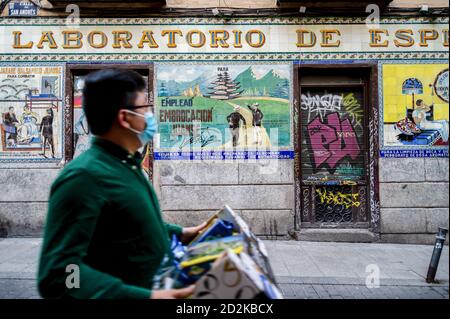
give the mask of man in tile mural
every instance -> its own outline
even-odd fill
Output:
[[[233,147],[237,147],[239,144],[240,135],[241,121],[242,121],[244,128],[246,125],[246,121],[244,117],[239,113],[240,109],[240,106],[236,105],[235,107],[234,105],[234,112],[228,115],[227,119],[231,133],[232,137],[232,143]]]
[[[19,121],[16,116],[14,109],[14,107],[10,106],[8,112],[4,114],[3,119],[3,124],[5,128],[5,132],[8,134],[6,138],[7,140],[8,145],[13,146],[17,145],[17,126],[19,125]]]
[[[252,119],[252,124],[254,131],[254,138],[255,142],[253,143],[260,145],[262,144],[261,132],[262,120],[264,116],[262,112],[259,107],[259,103],[255,103],[251,105],[247,105],[247,106],[250,110],[252,113],[253,118]]]
[[[40,125],[40,132],[42,136],[42,145],[43,151],[42,155],[47,159],[46,152],[47,145],[50,147],[51,153],[52,158],[55,158],[54,142],[53,137],[53,120],[54,116],[52,108],[48,108],[46,112],[47,112],[47,115],[43,117],[43,118]]]

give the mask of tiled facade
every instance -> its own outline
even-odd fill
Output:
[[[72,65],[119,64],[148,66],[156,74],[152,77],[155,102],[162,95],[157,68],[170,62],[174,68],[188,65],[197,66],[275,65],[279,63],[291,69],[287,116],[290,142],[283,150],[292,153],[291,157],[283,159],[191,161],[175,159],[169,160],[152,160],[150,167],[152,181],[159,196],[163,212],[169,221],[192,225],[204,220],[209,213],[227,204],[243,215],[258,235],[274,238],[283,238],[291,234],[300,239],[377,241],[413,243],[426,243],[434,240],[434,234],[439,226],[448,227],[449,201],[448,144],[444,141],[431,145],[400,144],[389,139],[389,131],[398,119],[390,120],[385,117],[388,86],[396,84],[382,74],[389,71],[389,65],[416,65],[418,77],[423,73],[435,78],[434,67],[448,70],[448,18],[409,18],[385,17],[380,22],[380,28],[447,30],[447,43],[445,47],[445,33],[439,33],[439,43],[430,40],[429,46],[420,48],[382,47],[362,50],[361,38],[348,33],[341,35],[349,49],[318,47],[313,50],[276,50],[288,47],[288,39],[296,39],[295,26],[319,26],[346,29],[350,26],[362,34],[369,34],[364,18],[258,18],[224,20],[220,18],[165,18],[119,19],[85,18],[80,26],[88,26],[98,31],[117,29],[158,27],[174,29],[179,24],[188,29],[202,26],[218,28],[266,27],[272,35],[278,26],[292,26],[295,35],[277,34],[278,44],[268,42],[262,49],[242,50],[234,48],[231,53],[220,47],[217,53],[210,53],[208,49],[183,51],[176,49],[167,53],[162,47],[155,51],[101,51],[48,49],[14,50],[10,49],[11,35],[10,30],[24,30],[29,27],[41,32],[49,27],[56,32],[64,29],[64,20],[55,18],[31,19],[0,19],[0,34],[0,43],[4,48],[0,56],[0,68],[5,75],[7,68],[61,67],[60,82],[61,104],[60,113],[61,127],[57,133],[61,152],[56,159],[43,158],[33,153],[29,157],[3,152],[0,162],[0,179],[2,187],[0,194],[0,236],[31,236],[40,234],[44,221],[49,187],[59,171],[71,157],[66,145],[72,143],[73,125],[73,92],[69,92],[67,68]],[[315,66],[333,67],[356,65],[372,70],[367,88],[374,91],[367,105],[367,122],[364,131],[367,141],[366,151],[367,189],[358,199],[364,198],[367,208],[367,216],[362,219],[365,226],[340,230],[339,225],[327,225],[304,228],[305,199],[300,181],[303,162],[303,140],[298,130],[304,117],[299,89],[302,66]],[[448,121],[448,104],[433,93],[434,113],[437,118]],[[157,143],[150,153],[156,156],[162,151]],[[24,31],[22,44],[26,44],[30,35]],[[402,74],[398,74],[398,81],[404,81]],[[428,83],[423,83],[423,90],[428,90]],[[431,99],[431,93],[424,93],[427,99]],[[409,106],[409,97],[404,96],[405,102]]]

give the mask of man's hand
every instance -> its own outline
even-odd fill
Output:
[[[195,227],[189,227],[183,228],[183,231],[181,237],[181,241],[183,244],[187,244],[193,240],[205,227],[206,229],[207,223],[205,222],[200,225]]]
[[[195,287],[195,285],[193,285],[186,288],[180,289],[156,290],[151,294],[151,299],[185,299],[192,295],[194,291]]]

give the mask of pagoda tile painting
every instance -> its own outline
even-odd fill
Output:
[[[241,87],[239,82],[231,79],[227,70],[222,73],[218,73],[217,80],[213,82],[209,89],[213,90],[209,97],[213,99],[224,100],[231,100],[236,98],[242,95],[243,90],[239,91]],[[198,85],[195,87],[198,88]]]
[[[246,156],[247,152],[264,152],[268,154],[275,152],[292,151],[290,131],[291,122],[291,64],[247,64],[239,63],[224,65],[220,64],[200,64],[180,65],[168,63],[156,64],[156,113],[159,124],[159,134],[157,138],[155,153],[175,159],[181,154],[206,153],[215,153],[223,158],[227,152],[240,152]]]

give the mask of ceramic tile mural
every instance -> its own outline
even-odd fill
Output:
[[[379,101],[380,126],[381,156],[398,157],[448,156],[448,18],[442,17],[431,20],[425,17],[405,18],[384,17],[378,26],[366,26],[362,18],[319,17],[222,19],[218,18],[152,18],[134,19],[120,18],[83,18],[79,29],[67,32],[64,18],[20,19],[0,18],[1,33],[0,60],[7,67],[26,68],[30,65],[60,67],[54,74],[35,74],[24,82],[23,74],[15,77],[6,69],[0,76],[0,81],[14,81],[0,92],[2,121],[0,160],[10,161],[29,159],[44,161],[62,158],[64,123],[63,100],[64,63],[155,63],[155,93],[160,125],[160,134],[155,142],[155,159],[175,159],[192,158],[195,154],[225,159],[227,150],[236,158],[260,157],[292,158],[294,154],[293,146],[295,101],[293,95],[293,63],[370,63],[379,64]],[[82,77],[75,77],[72,132],[75,157],[89,146],[89,131],[81,106]],[[174,117],[170,110],[180,113],[181,109],[201,111],[202,129],[194,133],[194,122],[186,123],[186,119]],[[236,106],[240,106],[239,113],[246,122],[240,119],[241,126],[233,131],[227,123]],[[277,146],[272,144],[269,133],[278,128]],[[263,114],[261,126],[253,125],[254,113],[259,117]],[[221,86],[226,86],[227,99],[223,99]],[[164,76],[175,71],[173,80]],[[256,74],[245,78],[245,72]],[[256,103],[260,106],[259,111],[253,107]],[[36,108],[36,99],[41,102]]]
[[[428,62],[422,63],[408,62],[410,63],[385,63],[381,65],[380,82],[380,90],[382,99],[383,119],[382,130],[383,140],[382,155],[388,157],[439,157],[448,156],[449,120],[449,98],[448,94],[449,80],[449,72],[448,63],[432,63]]]
[[[63,140],[62,136],[63,118],[63,83],[64,67],[59,65],[40,63],[17,63],[13,64],[0,64],[0,161],[19,160],[29,159],[34,160],[56,160],[62,158],[62,148]]]
[[[207,64],[189,64],[185,65],[160,63],[156,67],[156,112],[159,124],[159,134],[156,142],[155,159],[186,159],[208,158],[215,159],[260,157],[279,158],[293,158],[291,132],[291,99],[292,83],[291,79],[292,65],[288,63],[254,64],[241,63]]]

